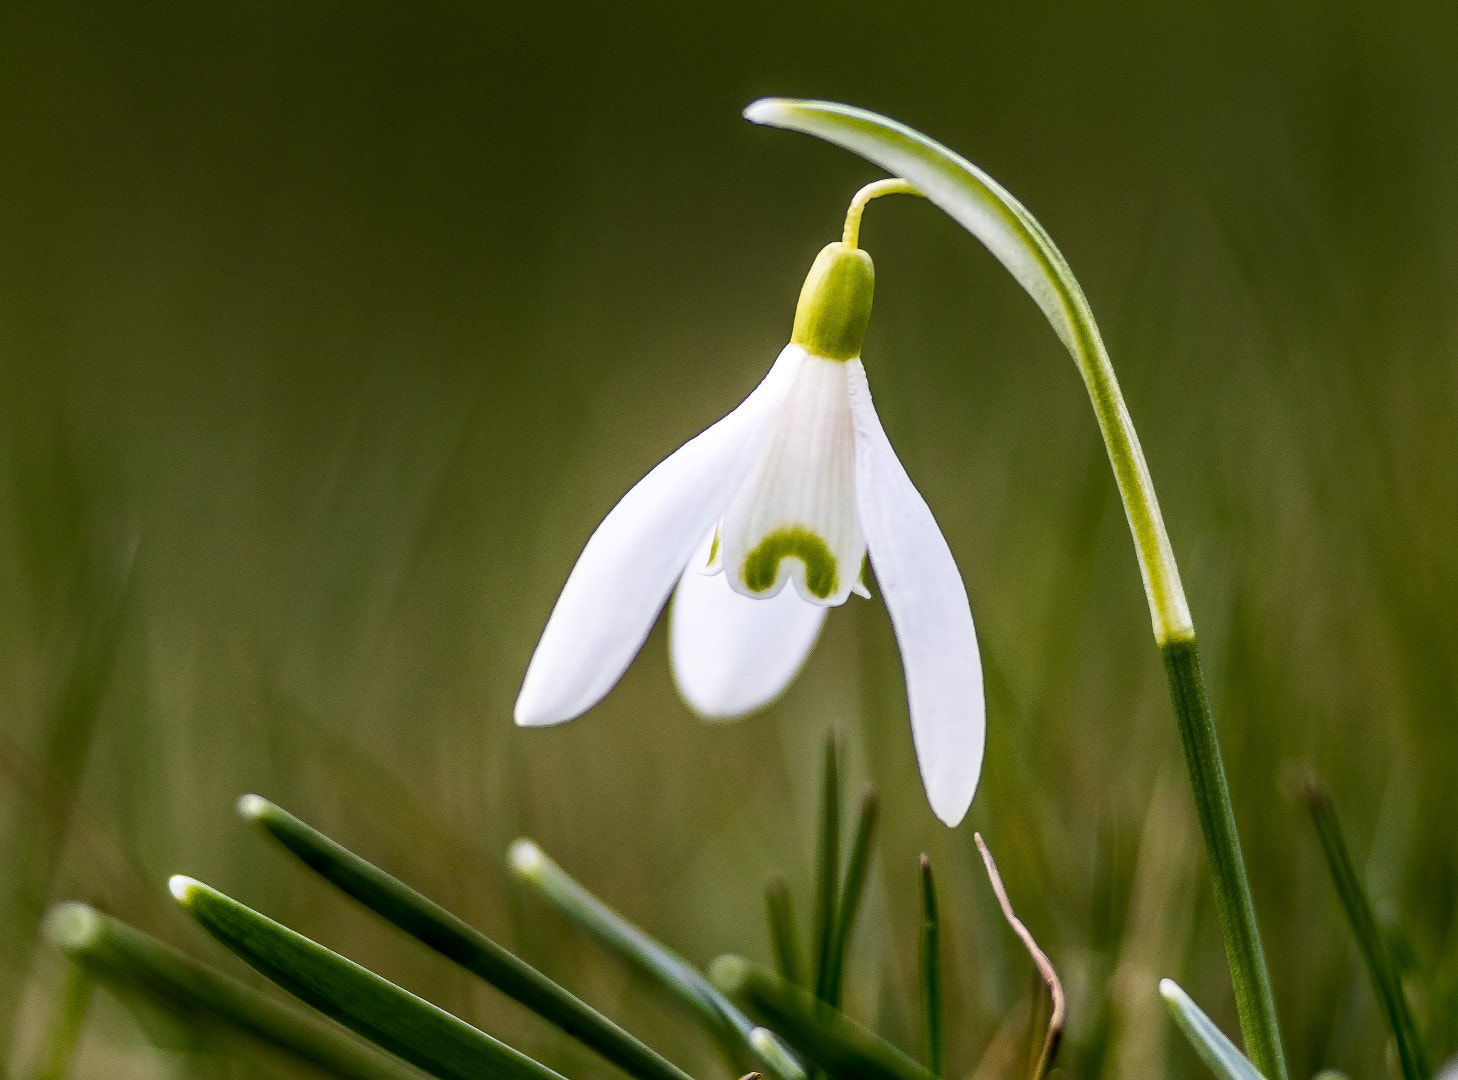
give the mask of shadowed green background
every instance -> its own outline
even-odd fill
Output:
[[[1166,690],[1115,489],[1077,373],[1032,304],[972,240],[925,203],[887,199],[869,209],[862,238],[879,271],[866,363],[890,437],[948,535],[974,602],[989,684],[989,756],[969,825],[949,833],[929,813],[915,771],[893,638],[880,602],[849,601],[782,702],[745,722],[706,727],[672,693],[661,628],[604,704],[559,730],[515,731],[510,706],[557,591],[592,527],[644,471],[747,394],[786,340],[800,280],[870,169],[839,150],[741,121],[741,107],[766,93],[845,99],[918,126],[981,164],[1041,218],[1079,275],[1101,324],[1144,443],[1191,593],[1294,1072],[1382,1076],[1385,1029],[1290,780],[1311,765],[1330,783],[1372,890],[1411,948],[1414,1002],[1437,1030],[1458,1028],[1458,837],[1453,830],[1458,502],[1458,8],[1440,4],[1231,4],[1197,13],[1157,5],[673,6],[44,4],[17,0],[0,7],[0,821],[12,866],[38,867],[36,829],[70,820],[55,871],[21,873],[0,956],[3,998],[23,997],[17,1060],[27,1059],[51,1009],[61,962],[28,939],[45,900],[80,897],[237,971],[167,900],[167,873],[196,875],[468,1017],[576,1079],[611,1071],[333,894],[235,820],[232,799],[258,790],[455,908],[702,1076],[720,1076],[711,1048],[654,993],[507,886],[501,854],[527,833],[591,888],[699,963],[727,950],[768,957],[760,890],[772,870],[787,872],[807,924],[817,749],[828,724],[844,733],[854,777],[883,791],[884,833],[850,976],[850,1009],[915,1051],[916,854],[930,851],[945,891],[953,1074],[969,1076],[1004,1028],[1019,1033],[1034,974],[996,912],[971,840],[984,831],[1022,915],[1065,976],[1073,1009],[1063,1063],[1070,1076],[1203,1076],[1154,991],[1172,975],[1229,1031],[1235,1015]],[[103,996],[84,1040],[77,1076],[296,1075],[135,1020]],[[47,764],[54,708],[79,638],[111,604],[130,557],[118,649],[90,735],[61,740],[75,761]]]

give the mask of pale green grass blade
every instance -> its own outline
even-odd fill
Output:
[[[1263,1074],[1257,1069],[1173,980],[1163,979],[1158,986],[1177,1025],[1185,1035],[1201,1059],[1223,1080],[1264,1080]]]
[[[553,905],[560,913],[683,1002],[717,1038],[735,1068],[746,1058],[762,1071],[785,1080],[804,1080],[804,1073],[789,1055],[772,1055],[773,1060],[757,1050],[754,1040],[756,1025],[691,964],[607,906],[566,873],[535,844],[524,839],[514,842],[507,858],[510,869],[517,878]],[[786,1072],[786,1060],[795,1068]]]

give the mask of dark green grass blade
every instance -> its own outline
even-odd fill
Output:
[[[878,801],[874,792],[868,792],[863,798],[845,874],[835,908],[835,927],[832,935],[829,965],[824,1000],[833,1007],[838,1008],[841,1000],[846,962],[851,938],[868,877],[878,816]]]
[[[239,813],[259,826],[321,876],[399,928],[492,985],[640,1080],[690,1080],[688,1075],[580,999],[454,915],[282,809],[254,794],[239,799]]]
[[[756,1025],[691,964],[607,906],[566,873],[535,844],[525,839],[514,842],[507,858],[512,873],[553,905],[560,913],[684,1003],[719,1041],[734,1068],[743,1060],[752,1061],[761,1071],[784,1080],[804,1080],[804,1073],[790,1055],[765,1055],[755,1046]]]
[[[940,957],[940,926],[935,885],[929,857],[922,853],[919,866],[921,917],[919,941],[919,963],[924,1052],[927,1070],[939,1077],[944,1076],[943,1014]]]
[[[777,876],[766,886],[766,909],[771,943],[777,970],[781,977],[796,985],[803,985],[804,977],[800,958],[798,936],[791,894],[784,879]]]
[[[188,878],[174,877],[169,884],[180,905],[206,930],[256,970],[325,1015],[441,1080],[561,1080],[558,1074],[450,1014],[339,955],[201,883]]]
[[[815,993],[823,1001],[830,1002],[839,871],[840,821],[840,779],[836,739],[833,732],[828,735],[824,752],[822,775],[820,830],[817,851],[815,906]]]
[[[933,1075],[906,1054],[815,997],[739,957],[718,958],[710,969],[716,985],[789,1043],[807,1061],[823,1071],[833,1080],[933,1080]]]
[[[141,994],[151,1002],[193,1024],[214,1025],[265,1044],[346,1080],[408,1080],[421,1074],[386,1057],[326,1022],[274,1001],[137,930],[84,905],[72,903],[55,907],[46,920],[47,937],[88,975],[124,997]]]
[[[1392,1029],[1403,1074],[1406,1080],[1427,1080],[1431,1077],[1425,1047],[1412,1017],[1402,985],[1400,969],[1380,929],[1368,895],[1359,877],[1329,793],[1315,781],[1307,781],[1302,794],[1313,823],[1332,880],[1366,966],[1374,989],[1386,1012]]]

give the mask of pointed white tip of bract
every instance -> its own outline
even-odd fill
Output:
[[[250,793],[240,796],[235,805],[236,812],[246,820],[259,820],[265,816],[272,805],[267,800],[256,794]]]
[[[777,122],[787,99],[779,98],[761,98],[747,106],[743,112],[743,117],[753,123],[773,125]]]
[[[204,887],[198,880],[182,875],[175,875],[168,879],[168,889],[176,900],[185,905],[195,892],[201,891]]]
[[[1158,985],[1159,992],[1166,1001],[1178,1001],[1183,995],[1183,991],[1174,980],[1167,978],[1162,978]]]
[[[518,839],[511,844],[508,850],[507,860],[510,870],[522,877],[533,877],[545,863],[546,857],[543,851],[532,841],[525,839]]]

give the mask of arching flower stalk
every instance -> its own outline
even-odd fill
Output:
[[[864,205],[881,194],[917,192],[905,181],[888,179],[859,191],[848,211],[843,239],[820,251],[801,290],[790,340],[762,382],[739,407],[660,463],[616,505],[589,540],[561,593],[530,664],[514,711],[518,725],[553,725],[581,715],[605,696],[635,657],[671,592],[675,594],[670,633],[674,677],[688,704],[707,719],[739,716],[765,705],[783,691],[805,662],[829,610],[855,594],[869,596],[862,573],[868,559],[889,612],[902,656],[916,756],[932,809],[949,826],[963,819],[977,786],[984,746],[985,712],[979,651],[964,584],[936,522],[893,451],[872,403],[861,355],[874,289],[873,263],[858,243]]]

